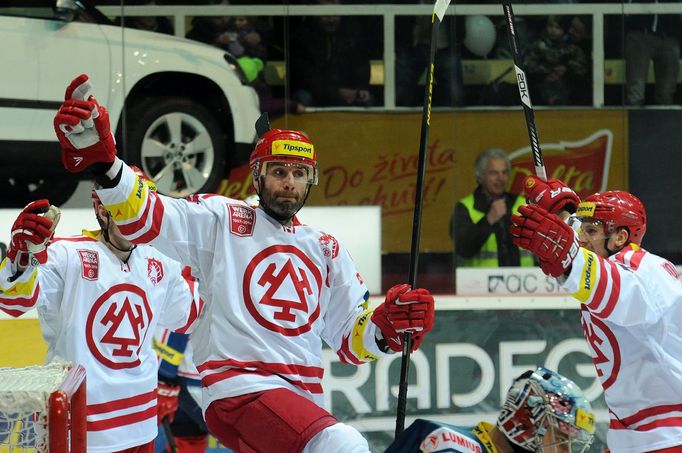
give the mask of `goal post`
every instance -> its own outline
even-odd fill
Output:
[[[86,374],[83,366],[60,362],[56,362],[43,366],[32,366],[20,368],[0,368],[0,453],[19,451],[30,451],[56,453],[81,453],[86,451],[87,436],[86,413]]]

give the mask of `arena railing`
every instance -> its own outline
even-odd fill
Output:
[[[373,62],[374,69],[383,79],[384,106],[379,109],[391,110],[396,109],[395,94],[395,60],[384,56],[395,55],[395,17],[407,15],[431,15],[432,5],[408,5],[375,4],[369,5],[180,5],[110,6],[103,6],[98,9],[110,17],[157,16],[172,17],[175,35],[184,38],[192,18],[196,16],[316,16],[325,15],[358,16],[379,16],[383,18],[383,65]],[[604,19],[606,15],[650,14],[682,14],[682,3],[590,3],[540,4],[514,4],[515,16],[580,15],[592,15],[592,91],[593,107],[605,107],[604,94],[605,83],[622,83],[622,60],[612,60],[606,63],[604,49]],[[503,16],[502,5],[460,5],[450,4],[446,14],[463,16],[472,15]],[[605,78],[606,69],[611,75],[610,79]],[[469,60],[476,63],[482,60]],[[501,60],[486,60],[492,62]]]

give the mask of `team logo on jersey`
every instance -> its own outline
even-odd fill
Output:
[[[590,314],[588,310],[583,308],[581,311],[581,322],[585,337],[592,352],[592,359],[604,390],[607,390],[616,380],[620,371],[621,361],[621,355],[619,346],[616,337],[606,324],[598,318]]]
[[[77,250],[81,261],[82,277],[87,280],[93,281],[98,279],[98,269],[99,267],[98,252],[91,250]]]
[[[319,238],[319,242],[325,257],[330,257],[333,259],[338,256],[339,248],[339,244],[337,240],[330,234],[325,233]]]
[[[252,208],[244,206],[228,204],[230,221],[230,230],[232,234],[243,237],[252,236],[255,224],[255,210]]]
[[[431,432],[422,442],[420,446],[420,451],[425,453],[446,452],[477,453],[482,453],[482,447],[474,440],[450,429],[442,427]]]
[[[323,280],[320,270],[313,261],[300,250],[292,245],[273,245],[261,251],[250,261],[244,273],[243,286],[243,293],[246,306],[249,312],[258,323],[269,330],[288,336],[297,336],[309,331],[320,313],[319,301]]]
[[[134,368],[140,365],[141,361],[139,356],[141,347],[146,338],[153,314],[145,293],[141,288],[131,284],[124,283],[112,286],[95,301],[88,315],[86,327],[86,342],[91,353],[100,363],[109,368],[114,369]]]
[[[160,283],[164,276],[164,271],[162,263],[156,259],[152,258],[148,258],[147,273],[148,277],[151,282],[155,286]]]

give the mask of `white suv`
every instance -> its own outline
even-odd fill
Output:
[[[51,123],[70,80],[81,73],[89,74],[97,99],[109,109],[111,123],[116,132],[119,154],[129,162],[138,164],[146,173],[154,178],[161,192],[175,196],[214,191],[230,167],[244,162],[255,137],[254,124],[260,113],[257,95],[232,56],[216,48],[176,37],[116,26],[88,0],[4,0],[0,6],[0,56],[3,68],[0,86],[0,207],[23,207],[28,201],[44,197],[59,205],[70,197],[78,181],[62,169],[59,149]]]

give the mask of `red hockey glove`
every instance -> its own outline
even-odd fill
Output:
[[[581,200],[574,191],[561,181],[557,179],[550,179],[546,181],[532,175],[525,178],[524,183],[524,191],[527,197],[529,204],[534,204],[539,206],[551,213],[556,214],[565,209],[571,213],[575,213],[577,207]]]
[[[65,93],[66,100],[61,106],[54,120],[54,128],[62,150],[62,163],[67,170],[74,173],[83,171],[93,164],[99,162],[112,163],[117,153],[113,136],[110,129],[108,113],[104,107],[99,105],[92,95],[85,101],[84,96],[91,89],[86,75],[81,75],[72,81]]]
[[[428,290],[421,288],[411,290],[409,284],[402,284],[391,287],[386,294],[385,301],[375,309],[371,319],[380,329],[389,347],[394,351],[398,352],[402,351],[402,333],[409,332],[413,334],[413,340],[412,351],[418,349],[424,335],[433,328],[434,320],[434,299]]]
[[[544,273],[555,277],[559,277],[570,269],[571,264],[578,252],[579,247],[577,237],[572,228],[561,220],[557,215],[549,213],[541,207],[533,205],[519,207],[520,215],[511,215],[512,222],[511,233],[513,237],[513,242],[518,246],[528,250],[540,259],[540,266]]]
[[[164,382],[165,381],[158,381],[157,394],[157,409],[158,422],[159,426],[163,422],[164,418],[168,418],[168,422],[171,423],[178,408],[179,402],[178,400],[180,391],[180,386]]]
[[[29,258],[34,257],[37,263],[44,264],[47,260],[47,245],[53,235],[60,218],[60,212],[58,208],[50,205],[48,199],[42,199],[33,202],[26,206],[19,215],[12,226],[10,246],[6,256],[22,270],[29,266]]]

